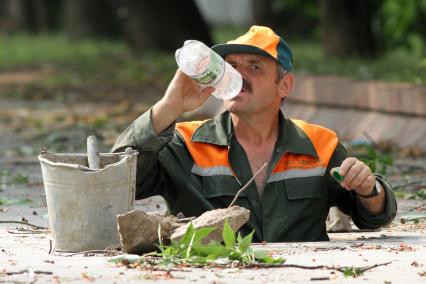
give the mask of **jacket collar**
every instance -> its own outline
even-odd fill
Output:
[[[280,112],[280,124],[278,140],[276,147],[276,150],[280,153],[288,152],[298,154],[306,154],[318,158],[318,155],[311,141],[302,129],[297,126],[289,119],[285,118],[282,112]],[[234,135],[232,120],[228,111],[226,111],[218,116],[206,121],[197,128],[192,137],[192,142],[199,142],[213,144],[220,146],[230,146],[232,136]]]
[[[233,127],[231,117],[227,111],[211,119],[207,120],[198,127],[192,136],[192,142],[199,142],[213,144],[221,146],[229,146],[233,132]]]

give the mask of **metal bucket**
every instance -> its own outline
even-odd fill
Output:
[[[99,250],[120,244],[117,228],[117,214],[122,214],[132,210],[135,197],[136,173],[136,167],[137,151],[131,151],[126,153],[106,154],[100,154],[101,170],[88,169],[87,154],[58,154],[50,153],[38,155],[41,166],[49,216],[50,229],[55,243],[55,250],[74,252],[90,250]]]

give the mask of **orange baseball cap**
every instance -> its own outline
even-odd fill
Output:
[[[222,57],[234,53],[246,53],[259,55],[271,58],[275,60],[286,70],[292,72],[292,67],[293,55],[286,41],[281,37],[276,34],[273,30],[268,27],[260,26],[252,26],[247,33],[234,40],[230,40],[225,44],[219,44],[212,47],[212,49]]]

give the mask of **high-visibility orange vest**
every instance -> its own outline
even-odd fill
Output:
[[[338,143],[338,139],[336,133],[326,128],[299,120],[292,120],[293,123],[303,130],[312,143],[317,153],[318,158],[310,155],[287,153],[281,157],[273,170],[268,182],[278,181],[291,178],[315,176],[323,176],[325,172],[331,157]],[[202,176],[227,175],[231,175],[235,176],[228,162],[228,147],[219,145],[192,141],[192,135],[203,122],[201,121],[196,121],[192,122],[185,122],[176,124],[176,129],[182,136],[187,148],[191,155],[194,161],[192,172]]]

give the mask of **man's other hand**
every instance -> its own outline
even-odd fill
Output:
[[[345,159],[342,163],[340,167],[339,174],[344,177],[343,181],[339,184],[343,187],[348,190],[353,190],[357,193],[361,195],[369,195],[372,191],[374,187],[376,182],[376,178],[369,167],[364,163],[356,158],[350,157]]]

